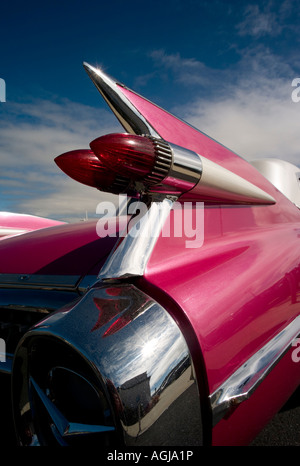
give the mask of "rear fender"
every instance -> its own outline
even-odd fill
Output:
[[[176,323],[161,305],[132,285],[123,284],[90,289],[74,307],[56,312],[40,323],[24,336],[16,350],[12,378],[15,422],[20,444],[25,445],[43,444],[86,445],[98,435],[96,440],[104,445],[120,444],[129,445],[202,445],[200,400],[194,369],[188,348],[183,336]]]

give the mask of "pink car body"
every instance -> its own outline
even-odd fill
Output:
[[[133,239],[128,250],[124,248],[116,262],[118,237],[98,238],[96,222],[83,222],[77,225],[59,225],[8,239],[0,243],[0,292],[17,292],[16,302],[22,300],[22,293],[32,291],[69,293],[50,313],[49,317],[28,331],[19,343],[12,368],[14,393],[14,406],[17,434],[21,444],[33,444],[33,438],[39,437],[38,445],[51,443],[47,428],[38,421],[32,429],[32,410],[28,411],[25,422],[21,400],[27,400],[29,391],[33,391],[58,429],[54,438],[69,439],[65,429],[60,429],[43,382],[38,383],[34,372],[41,362],[31,361],[33,349],[43,354],[44,341],[68,341],[87,363],[89,369],[71,377],[77,380],[91,380],[89,373],[95,366],[115,418],[121,418],[112,424],[101,422],[121,432],[120,437],[127,446],[141,438],[141,445],[180,445],[172,442],[171,430],[180,430],[182,411],[173,427],[168,427],[159,442],[153,432],[154,426],[145,422],[150,412],[154,413],[157,426],[165,415],[171,417],[171,407],[181,398],[174,395],[184,377],[183,363],[176,365],[171,346],[160,354],[170,353],[172,367],[159,389],[151,387],[151,399],[131,412],[127,396],[131,380],[135,380],[134,390],[142,386],[142,374],[155,374],[156,360],[150,370],[145,355],[146,341],[137,357],[145,366],[145,370],[118,384],[120,368],[113,373],[100,359],[108,357],[111,366],[118,365],[124,351],[132,354],[125,344],[125,332],[133,332],[138,340],[146,324],[136,333],[135,325],[148,316],[148,303],[156,302],[167,323],[155,328],[156,332],[152,337],[159,351],[159,340],[168,339],[158,331],[168,327],[169,317],[184,341],[188,350],[196,394],[191,398],[195,411],[199,410],[199,433],[190,418],[191,430],[187,435],[180,433],[184,445],[248,445],[280,409],[300,384],[300,363],[293,358],[300,329],[300,209],[250,164],[220,144],[125,87],[113,82],[114,92],[157,132],[162,139],[200,155],[250,183],[266,194],[273,202],[243,202],[237,193],[231,199],[216,190],[203,191],[194,198],[190,191],[179,196],[179,201],[203,201],[203,236],[200,247],[186,247],[187,235],[159,234],[140,272],[116,273],[115,264],[124,263],[136,246]],[[50,372],[58,374],[64,364],[49,362]],[[116,359],[109,359],[115,343],[117,336],[120,353]],[[21,393],[19,387],[20,373],[28,381]],[[132,308],[124,311],[122,302],[133,300]],[[138,420],[144,436],[133,432]],[[134,264],[139,269],[138,262],[143,260],[141,255],[135,255]],[[93,340],[97,331],[103,331],[101,339]],[[129,373],[136,360],[132,357],[132,363],[127,363]],[[65,378],[76,372],[65,369]],[[89,317],[79,318],[83,308]],[[162,407],[167,392],[170,401]],[[32,433],[24,438],[29,425]],[[85,340],[76,346],[76,338]],[[64,420],[70,414],[66,409]],[[33,368],[29,375],[27,366]],[[89,68],[93,78],[94,69]],[[168,214],[175,217],[174,210]],[[177,375],[172,379],[176,367]],[[126,245],[126,238],[120,242]]]
[[[0,240],[13,236],[21,234],[40,229],[62,224],[64,222],[61,222],[31,215],[11,213],[12,212],[0,212]]]

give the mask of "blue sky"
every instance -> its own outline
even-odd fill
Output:
[[[78,184],[61,173],[52,160],[64,151],[88,146],[92,139],[108,132],[122,130],[82,68],[83,61],[98,65],[136,91],[197,127],[246,158],[278,157],[299,165],[300,115],[300,104],[292,101],[292,80],[300,76],[300,32],[299,28],[300,4],[295,0],[250,2],[240,1],[205,1],[187,0],[138,2],[134,1],[46,1],[41,2],[29,1],[2,2],[0,20],[0,77],[6,81],[6,102],[0,102],[0,210],[19,212],[72,220],[95,214],[97,203],[104,197],[96,191]]]

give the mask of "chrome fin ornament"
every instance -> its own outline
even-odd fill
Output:
[[[240,176],[225,168],[202,156],[200,156],[203,168],[201,178],[197,185],[192,191],[203,199],[211,200],[215,199],[222,203],[235,204],[262,204],[267,205],[276,203],[274,198],[263,190]]]
[[[150,124],[146,120],[143,116],[120,91],[115,80],[109,76],[100,69],[92,66],[85,62],[84,61],[83,65],[88,75],[115,115],[121,124],[128,133],[140,135],[147,134],[160,138],[160,136]]]

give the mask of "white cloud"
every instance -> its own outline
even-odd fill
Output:
[[[255,3],[246,4],[244,8],[243,18],[236,26],[236,30],[241,37],[249,37],[255,40],[267,37],[278,37],[287,31],[294,31],[297,36],[297,31],[295,25],[299,16],[299,2],[296,0],[285,0],[281,1],[273,0],[266,0]]]
[[[273,157],[283,159],[295,164],[300,165],[300,135],[299,131],[300,103],[292,102],[292,82],[296,75],[292,65],[287,61],[271,52],[270,49],[260,44],[256,46],[252,44],[242,51],[239,62],[226,70],[207,70],[210,82],[208,97],[197,85],[198,73],[203,67],[202,63],[197,64],[195,60],[188,60],[177,55],[168,57],[161,51],[152,54],[157,65],[159,59],[162,67],[167,70],[171,68],[177,79],[191,87],[194,96],[185,104],[179,107],[175,105],[171,111],[248,160],[256,158]],[[197,90],[201,90],[197,97]]]
[[[205,87],[211,86],[212,80],[216,81],[220,73],[219,70],[213,70],[200,61],[193,58],[185,58],[180,55],[180,53],[169,54],[163,49],[151,51],[150,55],[155,65],[159,69],[159,73],[161,76],[163,70],[171,72],[173,81],[174,81],[183,85],[199,85]]]
[[[80,184],[67,177],[55,164],[54,158],[64,152],[81,148],[89,148],[89,142],[100,135],[120,130],[117,120],[108,111],[94,108],[68,101],[62,101],[56,102],[42,100],[26,103],[6,103],[3,124],[0,130],[0,194],[0,209],[68,220],[84,218],[87,210],[90,215],[95,214],[97,203],[108,196],[94,189]]]
[[[245,9],[245,18],[237,26],[238,33],[242,36],[247,36],[245,35],[253,36],[257,38],[265,35],[278,36],[282,31],[282,27],[279,21],[278,15],[273,11],[270,10],[270,2],[266,5],[262,5],[254,4],[247,5]]]
[[[293,102],[291,98],[292,87],[290,81],[269,80],[269,89],[265,86],[248,89],[238,87],[214,101],[197,100],[191,107],[185,109],[185,119],[245,158],[249,160],[256,158],[273,157],[286,160],[295,164],[300,165],[300,139],[299,128],[300,106]]]

